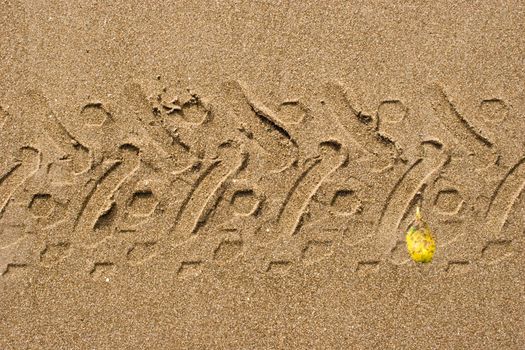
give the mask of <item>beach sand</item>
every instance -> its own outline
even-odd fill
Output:
[[[525,349],[525,285],[523,276],[525,237],[525,8],[523,2],[287,1],[111,1],[18,1],[1,1],[0,16],[0,349]],[[418,205],[438,244],[432,264],[412,263],[403,239]]]

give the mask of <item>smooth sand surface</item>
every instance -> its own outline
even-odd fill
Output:
[[[295,1],[114,1],[1,1],[0,18],[0,349],[525,349],[525,261],[525,6],[522,1],[443,2]],[[418,204],[438,243],[433,262],[421,266],[411,261],[403,241]]]

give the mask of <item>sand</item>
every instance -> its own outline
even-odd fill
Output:
[[[290,1],[214,1],[144,2],[119,0],[110,2],[72,1],[1,1],[0,18],[0,349],[525,349],[524,232],[525,228],[525,5],[519,1],[450,2]],[[403,239],[418,204],[438,243],[431,264],[419,265],[411,261]]]

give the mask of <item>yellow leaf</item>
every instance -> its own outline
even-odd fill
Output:
[[[415,219],[413,223],[406,234],[406,241],[407,249],[411,257],[415,262],[424,263],[431,262],[436,248],[436,245],[429,226],[422,218],[419,207],[417,207]]]

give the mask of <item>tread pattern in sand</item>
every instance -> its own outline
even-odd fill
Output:
[[[428,115],[439,127],[418,134],[411,131],[425,129],[425,121],[397,97],[377,102],[377,110],[366,113],[356,109],[339,82],[324,85],[325,99],[315,108],[299,100],[279,101],[274,109],[259,100],[245,83],[227,82],[220,96],[212,100],[192,93],[188,98],[165,101],[161,94],[151,99],[138,84],[127,86],[113,100],[84,102],[75,117],[82,121],[82,127],[72,127],[57,110],[52,112],[43,94],[31,91],[0,111],[0,146],[4,152],[0,169],[0,271],[7,276],[34,269],[44,271],[77,259],[86,259],[86,273],[95,279],[108,278],[122,267],[158,266],[163,258],[172,265],[174,274],[182,278],[198,275],[206,267],[245,264],[265,273],[286,273],[299,265],[321,264],[337,255],[352,262],[357,273],[372,273],[386,263],[407,264],[402,252],[403,234],[417,204],[421,205],[439,240],[436,262],[444,273],[460,273],[503,261],[516,251],[514,244],[524,233],[512,217],[524,209],[525,167],[523,149],[500,153],[500,137],[489,136],[461,112],[461,107],[439,86],[430,87]],[[503,99],[490,98],[479,101],[480,112],[484,119],[502,121],[515,112]],[[350,246],[367,253],[352,255],[346,247]],[[24,127],[34,121],[35,128]]]

